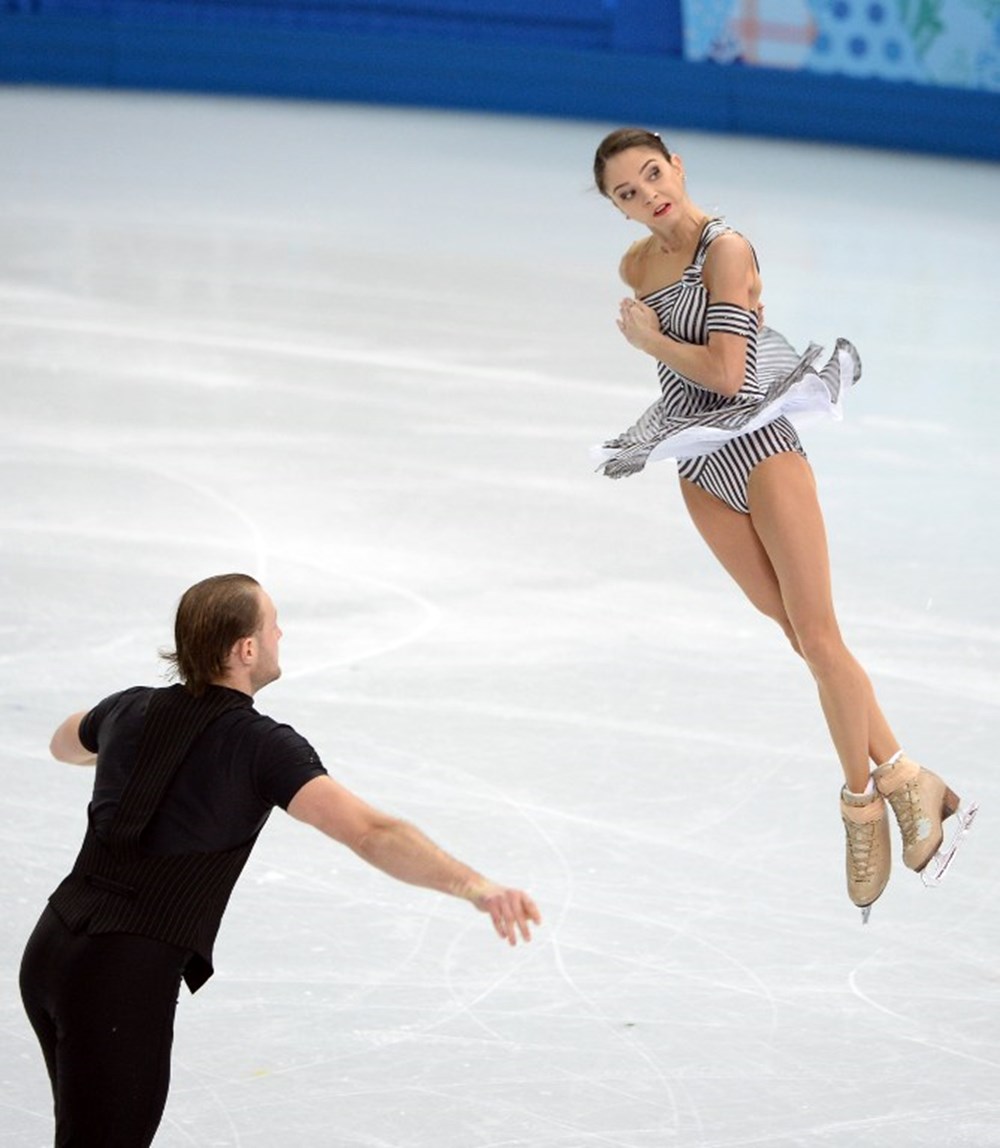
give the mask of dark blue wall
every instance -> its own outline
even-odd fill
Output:
[[[283,4],[236,0],[102,0],[0,0],[0,82],[77,85],[302,97],[528,113],[862,144],[1000,160],[1000,94],[757,68],[688,63],[681,58],[680,0],[284,0]]]

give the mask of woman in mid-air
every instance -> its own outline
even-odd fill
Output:
[[[790,416],[814,410],[837,411],[843,393],[861,374],[855,347],[841,339],[823,367],[815,365],[821,349],[813,345],[800,357],[781,335],[763,324],[760,272],[755,252],[745,238],[701,209],[686,193],[684,166],[655,133],[626,127],[610,133],[599,145],[594,160],[595,185],[627,217],[649,232],[630,246],[620,265],[621,277],[634,294],[621,302],[617,326],[630,344],[656,360],[662,396],[630,429],[601,447],[602,471],[613,479],[637,472],[650,458],[676,457],[683,498],[694,524],[716,557],[757,609],[778,623],[816,680],[823,712],[845,777],[839,803],[846,834],[847,890],[865,918],[889,880],[891,857],[886,802],[891,806],[903,838],[903,862],[931,884],[941,879],[977,807],[964,808],[942,779],[906,756],[880,708],[867,674],[844,643],[834,610],[825,530],[813,475]],[[943,820],[958,811],[958,828],[948,848],[943,848]]]

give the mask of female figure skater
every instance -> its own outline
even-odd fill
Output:
[[[783,337],[763,324],[760,271],[752,246],[719,218],[711,218],[687,196],[682,159],[668,150],[658,135],[639,129],[619,129],[603,139],[595,154],[594,177],[598,189],[627,217],[648,230],[623,256],[619,273],[634,295],[621,301],[618,327],[630,344],[656,360],[662,395],[634,426],[601,448],[602,472],[614,478],[637,472],[649,458],[676,456],[682,494],[694,524],[718,560],[757,609],[778,623],[813,675],[828,728],[845,776],[839,804],[846,833],[846,889],[865,919],[888,882],[891,858],[886,799],[902,833],[904,863],[931,884],[940,880],[977,808],[959,809],[959,800],[940,778],[905,755],[878,704],[868,676],[843,641],[834,610],[825,530],[812,471],[789,415],[814,410],[837,411],[843,390],[861,375],[854,346],[842,339],[823,368],[813,366],[821,350],[814,345],[799,357]],[[959,828],[944,850],[942,821],[959,810]]]

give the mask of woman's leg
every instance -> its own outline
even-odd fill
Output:
[[[885,762],[899,747],[876,701],[866,675],[842,643],[833,608],[825,534],[810,467],[803,457],[790,451],[766,460],[753,469],[750,482],[751,515],[741,514],[689,482],[681,481],[682,492],[694,523],[714,554],[756,608],[779,624],[798,653],[804,657],[818,684],[822,705],[850,788],[867,786],[870,758]]]
[[[867,907],[879,896],[890,874],[889,846],[881,798],[891,804],[903,836],[905,865],[920,872],[934,859],[932,883],[943,875],[963,831],[971,825],[976,806],[971,804],[961,819],[961,831],[944,852],[942,821],[956,811],[958,800],[937,775],[899,753],[899,745],[877,702],[869,678],[842,641],[834,612],[825,532],[811,468],[801,455],[789,451],[764,460],[751,471],[748,490],[749,515],[741,514],[685,480],[681,485],[692,519],[716,556],[758,609],[779,623],[814,675],[826,720],[843,768],[848,793],[842,794],[841,811],[847,833],[848,892],[857,905]],[[880,766],[873,777],[877,791],[858,799],[869,784],[869,758]]]
[[[869,781],[870,757],[878,763],[886,761],[900,748],[879,707],[869,677],[844,644],[834,612],[826,535],[811,467],[801,455],[788,452],[767,459],[752,471],[747,492],[751,520],[776,574],[783,604],[803,656],[816,680],[824,713],[850,790],[861,794]]]
[[[842,761],[849,788],[858,794],[868,766],[860,764],[862,741],[878,765],[873,784],[892,807],[904,840],[904,864],[921,872],[931,863],[930,884],[943,876],[963,832],[971,825],[976,806],[970,806],[960,819],[960,829],[944,854],[942,822],[958,810],[959,799],[939,777],[904,755],[876,703],[868,677],[843,644],[834,618],[824,529],[811,471],[802,456],[782,453],[759,464],[750,475],[749,504],[754,526],[774,567],[786,609],[803,654],[816,678],[828,724]],[[855,855],[859,873],[867,862],[860,852]],[[852,833],[849,826],[849,874],[851,870]],[[854,835],[855,845],[862,840],[859,834]],[[855,890],[860,894],[864,881]]]

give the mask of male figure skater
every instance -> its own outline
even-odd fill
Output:
[[[153,1140],[167,1099],[175,1008],[182,977],[193,993],[212,975],[212,947],[228,898],[273,807],[280,806],[397,879],[465,899],[489,916],[498,935],[510,943],[530,939],[530,923],[540,924],[539,911],[525,892],[495,884],[440,849],[416,827],[374,809],[330,777],[305,738],[254,709],[254,694],[280,676],[278,644],[282,635],[273,602],[253,578],[239,573],[208,578],[186,590],[177,609],[172,663],[180,683],[167,688],[131,687],[63,720],[52,738],[51,751],[60,762],[97,766],[85,840],[72,870],[54,892],[25,948],[20,979],[24,1006],[42,1047],[54,1095],[57,1147],[146,1148]]]

